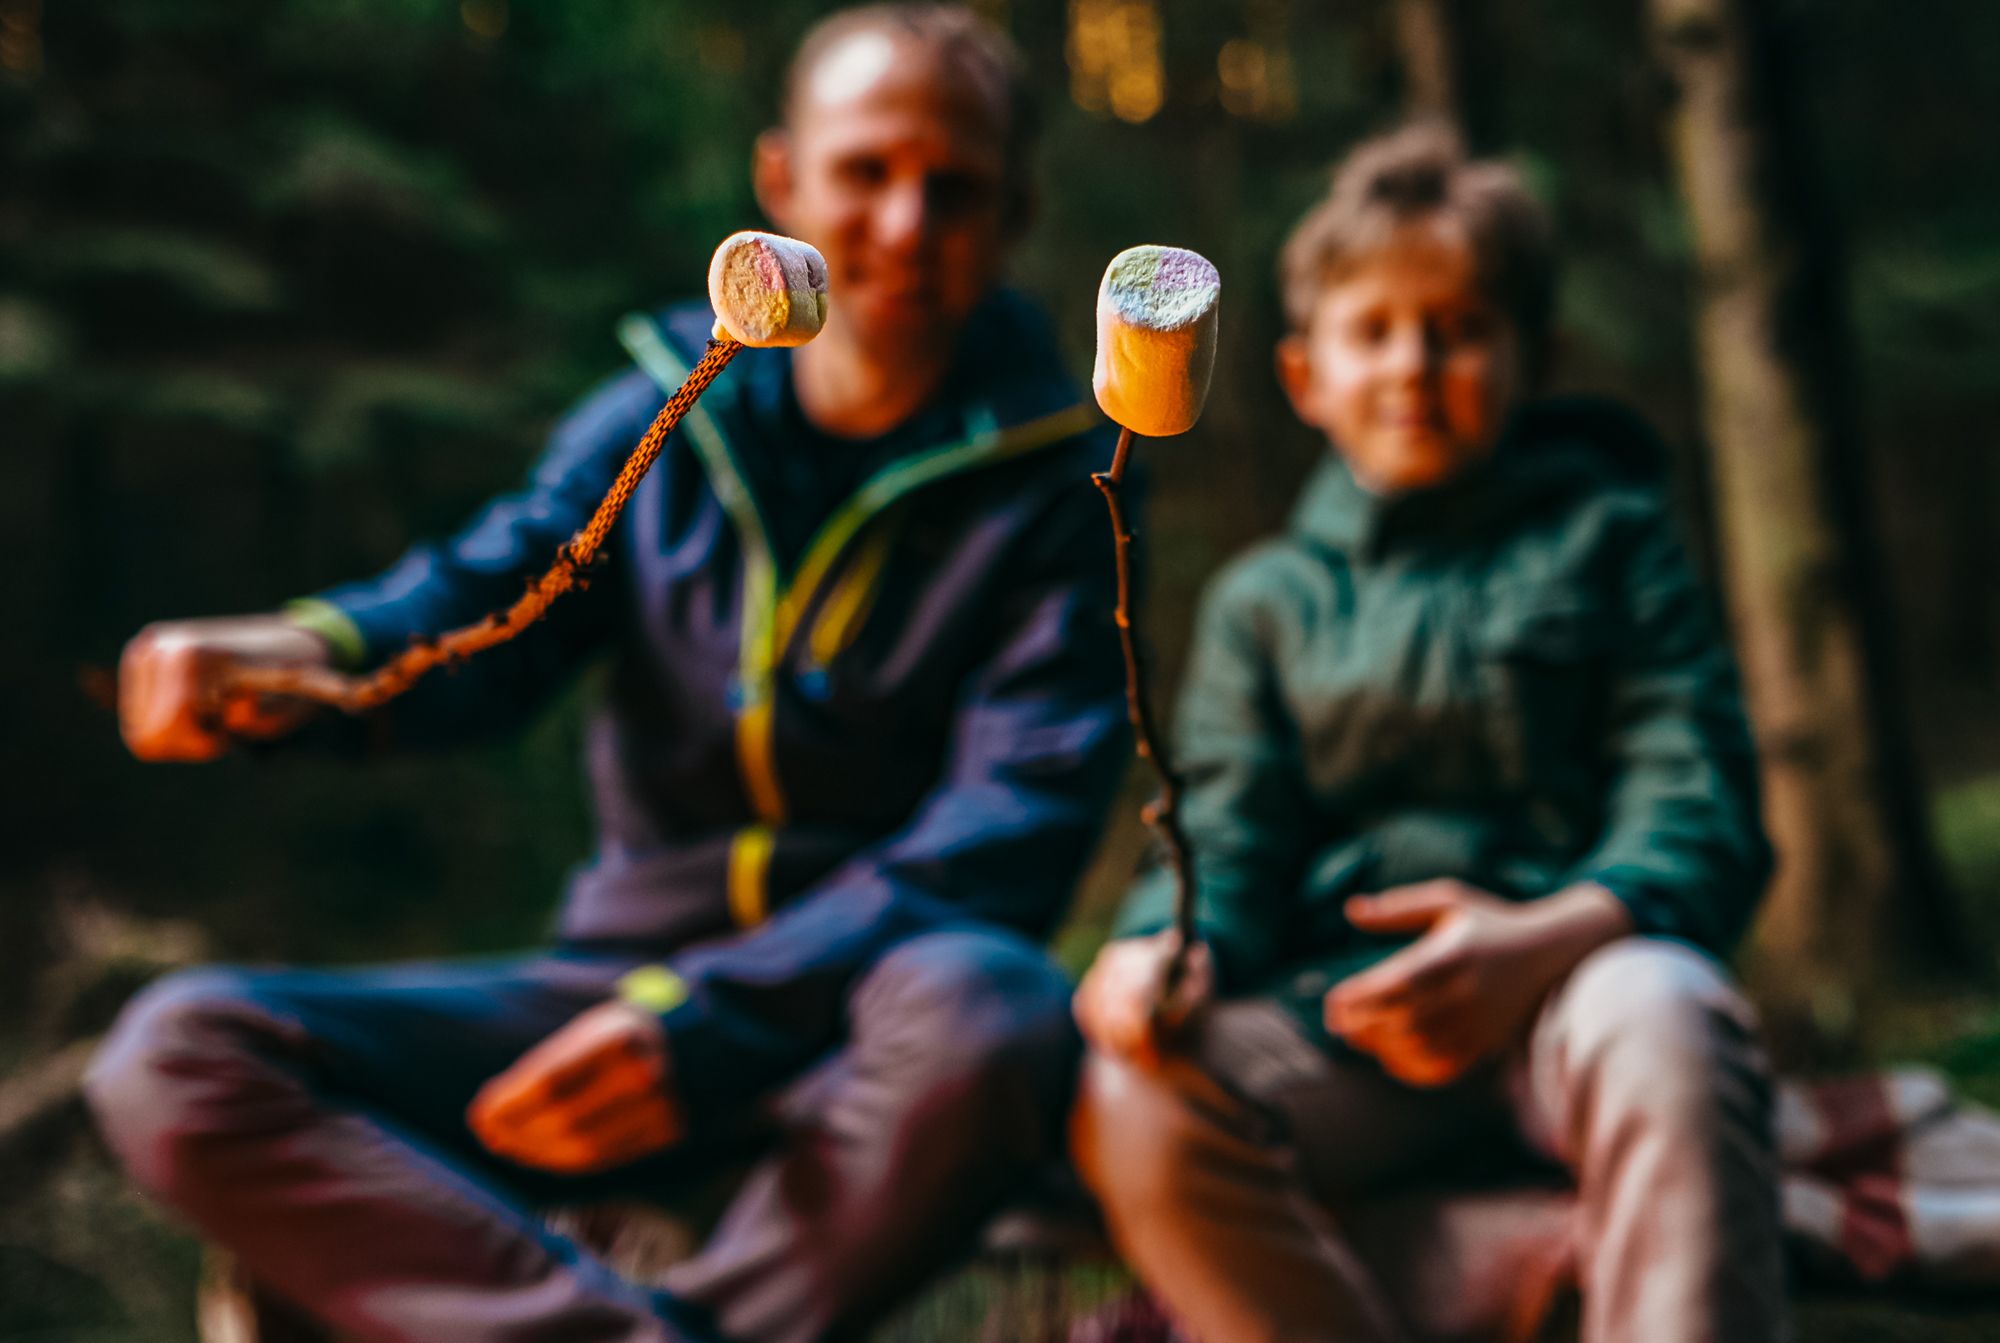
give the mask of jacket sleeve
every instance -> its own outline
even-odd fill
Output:
[[[1751,920],[1773,862],[1760,821],[1757,766],[1733,662],[1662,502],[1654,502],[1638,518],[1614,588],[1620,607],[1604,738],[1606,769],[1606,822],[1594,848],[1569,875],[1570,883],[1596,882],[1625,903],[1640,933],[1680,938],[1722,956],[1732,948]]]
[[[294,619],[327,635],[341,662],[356,671],[380,665],[416,639],[433,638],[509,606],[555,559],[559,548],[590,517],[662,399],[650,380],[635,371],[611,382],[558,424],[524,487],[489,503],[464,529],[443,542],[418,544],[377,578],[342,586],[291,607]],[[515,725],[540,706],[615,629],[622,566],[611,562],[557,600],[541,621],[511,640],[450,668],[439,668],[381,711],[390,738],[400,744],[448,744]]]
[[[1220,984],[1231,991],[1259,981],[1282,960],[1290,897],[1298,890],[1308,859],[1307,845],[1315,831],[1296,725],[1281,702],[1275,678],[1274,623],[1266,617],[1271,596],[1254,554],[1219,575],[1201,603],[1173,746],[1184,784],[1183,821],[1193,852],[1198,931],[1215,956]],[[1164,865],[1146,873],[1128,900],[1117,929],[1118,935],[1138,935],[1170,926],[1174,881]]]
[[[767,1091],[834,1043],[851,981],[884,953],[914,935],[954,927],[1005,928],[1040,941],[1060,917],[1092,849],[1129,758],[1109,528],[1097,495],[1082,476],[1027,534],[1035,554],[1024,557],[1013,597],[995,616],[996,640],[967,677],[937,782],[901,829],[866,849],[749,934],[676,957],[670,967],[685,989],[685,1001],[663,1014],[682,1094],[696,1122]]]

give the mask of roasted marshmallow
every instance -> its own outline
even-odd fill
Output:
[[[804,242],[764,232],[746,231],[731,235],[716,250],[709,269],[708,284],[711,305],[717,315],[716,334],[755,348],[804,345],[820,332],[828,311],[828,267],[818,251]]]
[[[1117,254],[1103,276],[1097,303],[1097,346],[1093,385],[1099,405],[1112,420],[1138,434],[1157,437],[1183,433],[1197,421],[1206,398],[1214,361],[1220,284],[1216,267],[1193,250],[1145,244]]]

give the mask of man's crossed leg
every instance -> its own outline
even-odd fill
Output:
[[[516,1166],[481,1149],[465,1124],[465,1107],[482,1084],[576,1014],[606,998],[637,957],[572,953],[348,971],[206,969],[175,976],[148,990],[128,1008],[91,1072],[88,1093],[109,1142],[142,1187],[236,1254],[252,1274],[335,1326],[366,1338],[451,1343],[545,1340],[802,1340],[853,1335],[929,1272],[963,1252],[1004,1192],[1052,1151],[1076,1056],[1065,982],[1036,947],[1005,931],[957,929],[920,934],[881,956],[847,994],[844,1044],[730,1126],[712,1125],[664,1153],[601,1175],[558,1177]],[[664,1291],[623,1280],[574,1242],[547,1229],[536,1209],[610,1197],[663,1197],[746,1159],[753,1171],[706,1247],[670,1274]]]

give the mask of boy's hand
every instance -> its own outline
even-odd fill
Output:
[[[1377,1058],[1389,1074],[1414,1086],[1442,1086],[1515,1041],[1546,992],[1593,949],[1631,931],[1630,917],[1620,902],[1601,887],[1583,884],[1534,902],[1511,903],[1459,881],[1444,879],[1348,900],[1345,911],[1356,929],[1380,933],[1423,932],[1419,941],[1331,989],[1323,1001],[1327,1029]]]
[[[623,1001],[610,1001],[586,1011],[527,1052],[515,1064],[483,1086],[468,1108],[467,1121],[476,1137],[491,1151],[523,1165],[564,1174],[587,1174],[627,1163],[671,1145],[684,1134],[684,1117],[671,1093],[666,1031],[655,1015]]]
[[[1181,1023],[1214,992],[1213,960],[1205,943],[1194,944],[1171,1002],[1162,1001],[1167,970],[1179,942],[1177,933],[1169,930],[1148,936],[1121,939],[1108,943],[1098,954],[1073,998],[1073,1012],[1085,1040],[1099,1052],[1148,1067],[1158,1062],[1160,1035]]]
[[[233,738],[277,736],[296,727],[312,708],[295,702],[277,702],[262,696],[227,693],[229,671],[240,665],[323,667],[330,662],[325,639],[274,614],[154,623],[141,630],[124,648],[118,676],[118,705],[122,735],[133,755],[145,761],[208,761],[223,754]]]

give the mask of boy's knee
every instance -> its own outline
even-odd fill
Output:
[[[1069,1121],[1069,1152],[1078,1174],[1114,1222],[1172,1212],[1184,1202],[1184,1182],[1197,1163],[1202,1148],[1197,1119],[1171,1085],[1156,1073],[1092,1051],[1085,1059]]]
[[[1717,961],[1683,944],[1653,938],[1627,938],[1601,949],[1579,965],[1550,1007],[1555,1043],[1552,1057],[1573,1097],[1588,1092],[1591,1109],[1603,1112],[1645,1111],[1669,1122],[1712,1115],[1719,1099],[1734,1095],[1754,1108],[1762,1105],[1769,1082],[1752,1009]]]
[[[1703,1047],[1719,1037],[1743,1037],[1755,1031],[1753,1012],[1722,966],[1711,957],[1684,944],[1657,938],[1633,937],[1613,942],[1582,961],[1561,991],[1559,1009],[1571,1019],[1567,1032],[1598,1048],[1641,1040],[1652,1051]]]

